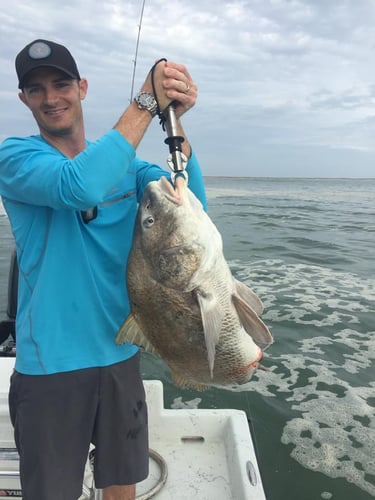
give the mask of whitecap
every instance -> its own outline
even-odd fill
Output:
[[[176,397],[171,405],[172,410],[173,409],[198,409],[200,404],[202,400],[201,398],[195,398],[191,400],[187,401],[183,401],[181,397]]]

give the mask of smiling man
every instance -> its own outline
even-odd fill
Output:
[[[19,87],[22,91],[19,96],[23,103],[29,107],[36,121],[42,135],[45,139],[55,142],[57,136],[65,136],[64,141],[60,141],[63,145],[66,138],[70,135],[76,139],[78,134],[79,138],[84,140],[84,129],[81,102],[86,96],[88,84],[86,79],[81,78],[75,61],[66,48],[58,44],[47,44],[43,41],[36,41],[30,45],[28,51],[22,50],[16,58],[16,69],[19,79]]]
[[[16,240],[19,275],[16,364],[9,395],[10,411],[20,458],[21,483],[25,500],[76,500],[81,494],[84,469],[90,443],[96,446],[94,471],[96,486],[103,489],[104,500],[134,500],[136,484],[148,475],[147,411],[139,366],[139,351],[134,344],[116,345],[114,339],[118,329],[130,310],[125,278],[127,260],[131,245],[137,206],[147,183],[167,174],[164,170],[137,158],[135,152],[159,106],[162,110],[175,101],[179,132],[184,138],[182,149],[188,160],[189,186],[205,204],[205,197],[201,171],[178,118],[196,103],[197,88],[185,66],[170,62],[160,62],[154,68],[154,86],[149,73],[138,95],[122,114],[114,127],[95,142],[86,140],[81,102],[86,96],[88,84],[80,75],[74,59],[66,47],[51,41],[38,39],[29,44],[17,55],[16,64],[21,100],[32,112],[40,134],[6,139],[0,147],[0,191]]]
[[[30,108],[37,123],[45,138],[55,137],[56,134],[66,136],[74,132],[74,128],[79,131],[82,126],[82,117],[81,108],[79,104],[80,100],[85,98],[87,90],[87,81],[84,79],[77,80],[70,78],[60,70],[51,71],[49,68],[41,68],[31,72],[24,85],[23,90],[19,95],[22,102]]]

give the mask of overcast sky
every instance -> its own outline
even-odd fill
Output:
[[[184,116],[184,126],[197,153],[205,175],[250,176],[375,177],[375,0],[251,0],[247,1],[195,0],[146,0],[141,30],[136,70],[135,91],[139,88],[154,60],[161,57],[186,64],[199,89],[198,104]],[[87,138],[94,140],[112,127],[130,100],[133,65],[143,0],[17,0],[3,3],[0,13],[0,141],[10,135],[29,135],[37,132],[34,122],[25,106],[19,100],[13,59],[24,45],[37,38],[45,38],[65,44],[75,56],[81,75],[89,80],[89,92],[84,104]],[[138,152],[139,156],[166,166],[167,147],[164,143],[165,135],[155,118]]]

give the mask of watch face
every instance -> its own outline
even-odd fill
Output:
[[[153,106],[155,101],[154,97],[150,94],[146,93],[142,93],[139,95],[138,102],[139,104],[147,108],[151,107]]]
[[[145,109],[149,111],[153,117],[156,115],[157,109],[157,103],[153,95],[149,93],[145,92],[140,92],[135,98],[139,108],[141,109]]]

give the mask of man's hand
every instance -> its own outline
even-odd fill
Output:
[[[160,61],[154,68],[153,75],[156,97],[161,111],[165,110],[171,102],[174,102],[175,110],[177,121],[178,135],[184,138],[182,145],[182,151],[189,159],[191,155],[191,147],[182,127],[181,121],[179,119],[187,110],[194,106],[197,98],[197,88],[185,66],[168,61]],[[135,148],[137,148],[151,122],[152,118],[149,112],[140,111],[135,102],[132,102],[120,117],[114,128],[123,135],[128,142]],[[154,92],[150,72],[141,88],[142,92],[147,92],[154,95]]]
[[[170,61],[160,61],[156,66],[154,70],[154,84],[156,93],[156,97],[161,111],[165,110],[168,105],[174,101],[175,103],[176,117],[178,118],[189,109],[195,105],[198,91],[197,86],[192,79],[189,73],[184,65],[175,63]],[[149,73],[141,90],[154,94],[151,80],[151,73]]]

